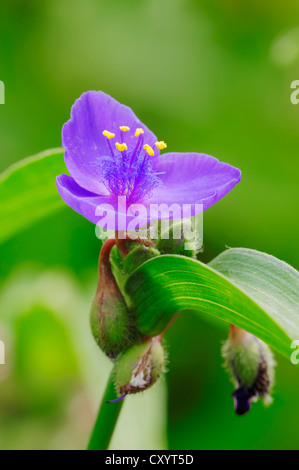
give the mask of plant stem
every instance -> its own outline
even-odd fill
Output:
[[[106,403],[106,401],[112,400],[115,396],[114,377],[115,373],[113,369],[110,375],[102,401],[98,415],[90,440],[87,450],[107,450],[115,428],[118,418],[120,412],[123,404],[123,400],[119,402],[113,403]]]

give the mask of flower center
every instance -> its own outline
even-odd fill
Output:
[[[116,142],[113,146],[112,141],[116,135],[106,129],[101,133],[106,137],[108,154],[107,156],[101,156],[99,163],[102,179],[109,192],[115,196],[123,196],[127,197],[128,202],[134,203],[150,196],[153,190],[162,183],[158,173],[153,170],[153,163],[154,151],[152,147],[144,142],[144,130],[141,128],[136,128],[134,136],[135,144],[128,146],[125,142],[125,133],[132,132],[128,126],[120,126],[121,142]],[[165,149],[167,146],[163,140],[154,144],[161,150]]]

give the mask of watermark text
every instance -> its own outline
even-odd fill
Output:
[[[294,105],[298,105],[299,103],[299,80],[294,80],[291,84],[291,89],[292,89],[296,90],[292,92],[291,95],[290,100],[291,98],[291,103]]]
[[[0,104],[5,104],[5,87],[4,82],[0,80]]]
[[[291,363],[294,365],[298,365],[299,363],[299,340],[295,340],[291,345],[291,349],[295,349],[295,350],[291,355]]]
[[[179,204],[175,203],[168,205],[164,203],[147,205],[139,204],[128,204],[125,196],[119,196],[116,205],[106,204],[98,205],[95,211],[95,216],[97,220],[96,227],[96,234],[97,238],[102,239],[106,238],[109,231],[113,232],[118,231],[118,239],[125,239],[129,238],[134,241],[138,239],[165,240],[175,240],[179,243],[183,240],[185,250],[199,251],[203,245],[203,204]]]

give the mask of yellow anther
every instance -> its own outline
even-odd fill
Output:
[[[143,148],[146,150],[149,155],[150,156],[154,156],[154,150],[147,144],[145,144]]]
[[[122,152],[123,151],[127,150],[127,145],[124,143],[121,144],[117,142],[115,145],[118,150]]]
[[[158,149],[162,150],[166,148],[167,148],[167,144],[163,141],[157,141],[159,142],[155,142],[157,143],[155,144]]]
[[[120,126],[120,130],[124,132],[130,131],[130,128],[127,126]]]
[[[137,128],[135,132],[135,137],[138,137],[142,134],[144,134],[144,130],[141,128]]]
[[[103,133],[103,135],[109,139],[111,139],[115,137],[115,134],[110,132],[106,130],[104,130]]]

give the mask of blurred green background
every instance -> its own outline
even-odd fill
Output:
[[[90,89],[103,90],[134,109],[136,113],[159,137],[167,142],[169,151],[196,151],[208,153],[242,169],[244,179],[227,197],[204,214],[204,261],[208,261],[227,247],[243,246],[265,251],[299,268],[298,169],[298,127],[299,107],[290,103],[290,83],[299,78],[299,3],[294,0],[286,0],[282,3],[265,0],[47,0],[11,0],[0,5],[0,78],[6,85],[6,104],[0,107],[0,171],[24,157],[61,144],[61,127],[69,117],[71,105],[82,92]],[[89,222],[66,207],[62,211],[51,216],[0,246],[0,338],[6,342],[6,366],[0,366],[0,449],[73,449],[85,447],[110,366],[109,362],[92,342],[88,322],[89,306],[95,289],[99,243]],[[278,358],[277,379],[274,404],[269,410],[256,403],[248,416],[238,418],[234,415],[230,384],[221,366],[220,345],[227,335],[227,326],[188,315],[180,317],[168,333],[169,373],[154,389],[137,397],[128,397],[111,447],[118,449],[234,449],[298,449],[299,374],[288,361]]]

